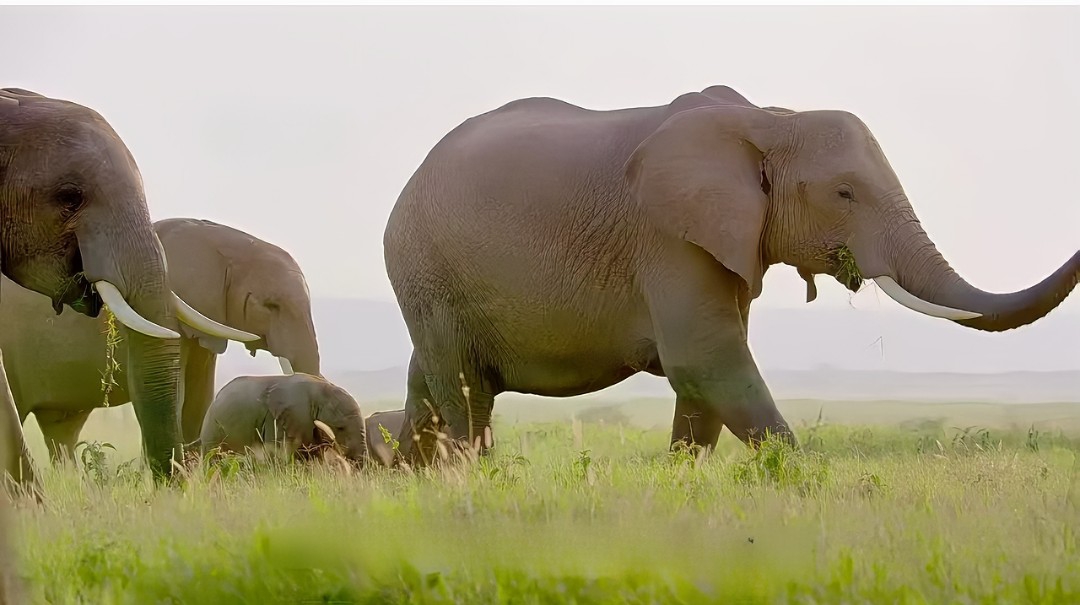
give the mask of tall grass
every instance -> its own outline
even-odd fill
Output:
[[[375,468],[352,473],[333,467],[227,457],[197,463],[179,488],[154,488],[145,472],[96,443],[75,467],[42,472],[49,500],[44,508],[21,503],[14,517],[26,590],[32,602],[47,603],[852,603],[1059,603],[1080,601],[1080,556],[1077,551],[1078,446],[1063,435],[968,432],[950,439],[937,429],[903,430],[815,425],[799,429],[800,451],[770,440],[753,453],[725,433],[718,451],[705,459],[684,451],[668,453],[665,431],[579,423],[496,427],[500,447],[474,464],[406,472]]]

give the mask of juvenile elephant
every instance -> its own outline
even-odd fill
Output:
[[[200,447],[204,455],[216,448],[222,451],[242,452],[265,443],[283,444],[288,452],[302,454],[314,447],[328,442],[329,438],[314,422],[319,420],[330,429],[345,458],[362,463],[367,457],[364,420],[359,405],[348,392],[320,377],[302,373],[289,375],[263,376],[241,376],[231,381],[220,390],[207,411],[201,430]]]
[[[166,254],[170,284],[177,294],[200,312],[252,335],[244,342],[253,355],[260,348],[280,358],[283,370],[320,374],[320,357],[305,277],[293,257],[281,248],[239,230],[209,221],[189,218],[171,218],[153,224]],[[101,381],[107,365],[105,317],[94,319],[80,316],[53,317],[36,292],[8,291],[0,305],[0,322],[10,327],[0,335],[0,348],[18,350],[19,354],[8,358],[7,373],[21,422],[34,412],[54,461],[61,457],[71,458],[74,445],[91,411],[106,404]],[[180,368],[180,423],[185,443],[197,440],[206,410],[213,398],[217,355],[226,351],[225,339],[182,325],[179,350],[171,353]],[[126,377],[128,366],[122,362],[114,374],[117,384],[108,394],[108,405],[120,405],[132,400]],[[118,358],[125,359],[126,337],[118,345]]]
[[[385,466],[393,466],[395,462],[395,452],[392,444],[388,443],[380,428],[386,429],[387,433],[395,439],[400,434],[406,418],[406,410],[396,410],[372,413],[365,421],[369,454],[373,459],[377,459]],[[482,448],[490,448],[494,446],[494,439],[492,430],[490,426],[484,428]],[[399,444],[398,450],[403,451]]]
[[[413,343],[401,448],[413,458],[430,459],[430,438],[413,448],[414,426],[436,415],[452,438],[472,440],[489,422],[495,396],[506,391],[561,397],[597,391],[642,371],[667,378],[676,394],[672,441],[714,447],[723,426],[751,445],[767,430],[792,437],[747,347],[748,315],[768,267],[781,262],[797,268],[814,299],[814,274],[829,274],[854,292],[869,278],[904,307],[980,330],[1004,331],[1036,321],[1061,303],[1080,278],[1080,251],[1040,284],[1013,294],[991,294],[972,287],[951,269],[924,232],[898,178],[866,124],[849,112],[760,109],[730,87],[714,86],[661,106],[603,111],[588,110],[549,97],[518,100],[465,121],[436,144],[402,190],[383,234],[386,269]]]
[[[115,315],[128,343],[128,384],[143,437],[144,452],[156,477],[171,474],[171,460],[181,446],[177,409],[178,318],[207,333],[232,339],[238,332],[199,315],[172,292],[166,272],[165,258],[151,224],[140,172],[130,151],[104,118],[87,107],[20,89],[0,89],[0,269],[12,281],[3,285],[4,298],[18,295],[20,286],[34,291],[35,305],[60,313],[66,305],[85,315],[96,318],[104,305]],[[0,480],[5,472],[32,485],[36,483],[18,415],[4,373],[0,371]],[[32,352],[37,341],[2,347],[11,359]],[[2,337],[19,327],[16,321],[0,320]]]

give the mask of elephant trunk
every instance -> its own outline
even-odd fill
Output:
[[[133,314],[167,332],[175,332],[178,327],[172,294],[167,279],[164,256],[155,237],[140,192],[129,192],[140,198],[136,204],[115,195],[115,203],[97,211],[104,215],[85,220],[87,228],[77,234],[86,278],[97,285],[104,301],[110,295],[120,298],[109,305],[119,320],[122,314]],[[173,457],[181,452],[181,433],[177,414],[179,379],[179,338],[157,333],[136,322],[123,321],[120,327],[127,345],[126,372],[131,399],[142,431],[145,454],[154,475],[159,477],[171,474]]]
[[[305,317],[288,317],[271,328],[267,341],[267,347],[271,354],[278,358],[284,374],[291,374],[295,372],[321,376],[321,363],[319,349],[313,323],[308,312]]]
[[[885,293],[905,306],[932,316],[947,318],[967,327],[993,332],[1009,330],[1029,324],[1046,315],[1066,298],[1080,279],[1080,252],[1076,253],[1056,271],[1035,285],[1017,292],[1001,294],[991,293],[975,288],[956,273],[945,260],[917,221],[907,221],[898,237],[891,241],[898,242],[887,255],[892,259],[890,265],[894,275],[872,276]]]
[[[321,370],[320,359],[317,345],[313,343],[312,346],[304,348],[305,350],[289,358],[293,371],[309,374],[317,376],[321,376]]]

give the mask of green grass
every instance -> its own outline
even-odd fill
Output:
[[[548,423],[497,427],[498,450],[476,465],[416,473],[374,469],[351,474],[323,465],[308,466],[232,458],[199,464],[183,487],[153,488],[145,474],[119,452],[90,443],[79,467],[43,471],[46,507],[21,503],[14,517],[22,573],[31,602],[42,603],[853,603],[1060,603],[1080,601],[1080,554],[1077,550],[1080,440],[1045,432],[943,431],[930,423],[914,429],[809,425],[799,429],[801,452],[771,442],[751,453],[726,433],[716,454],[702,461],[686,452],[666,453],[666,431],[597,424]]]

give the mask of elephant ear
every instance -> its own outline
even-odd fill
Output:
[[[313,436],[313,412],[307,394],[297,392],[298,385],[276,383],[269,386],[265,393],[265,402],[276,425],[279,440],[288,442],[290,449],[299,446],[311,445]]]
[[[761,243],[768,205],[770,187],[765,162],[775,135],[777,116],[755,108],[727,106],[698,108],[681,112],[668,119],[634,150],[624,168],[630,189],[650,221],[661,233],[693,243],[710,253],[716,260],[743,280],[754,298],[759,295],[765,267],[761,257]]]

